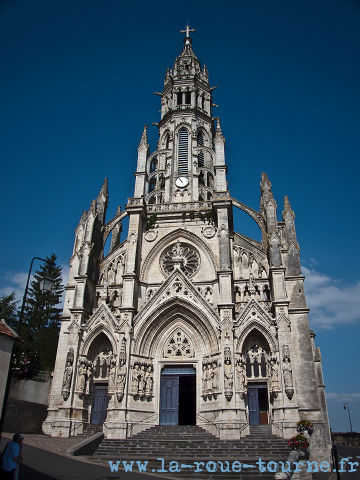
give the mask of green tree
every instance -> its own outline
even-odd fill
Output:
[[[0,297],[0,319],[4,319],[8,325],[16,331],[18,322],[18,305],[19,301],[15,300],[15,296],[16,294],[14,290],[12,293],[6,296]]]
[[[27,346],[32,348],[38,353],[41,364],[41,370],[54,369],[58,341],[60,322],[61,308],[58,308],[64,288],[62,284],[62,268],[56,265],[56,256],[53,254],[46,258],[46,262],[34,273],[34,279],[31,283],[28,291],[27,302],[20,334],[22,340],[24,340]],[[44,275],[52,278],[53,284],[51,291],[41,292],[39,282]]]

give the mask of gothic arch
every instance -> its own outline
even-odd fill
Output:
[[[108,325],[101,322],[92,329],[84,340],[80,347],[79,355],[87,356],[91,350],[92,347],[97,338],[102,334],[106,336],[111,344],[112,348],[112,352],[115,354],[117,351],[117,343]]]
[[[161,239],[153,248],[145,259],[141,269],[140,281],[145,281],[145,274],[148,269],[149,265],[153,262],[155,258],[167,245],[181,237],[188,240],[192,242],[198,247],[200,251],[206,253],[213,267],[214,271],[214,277],[217,270],[217,262],[215,257],[213,253],[208,246],[200,237],[189,231],[180,228],[168,234]]]
[[[238,340],[236,346],[236,351],[242,352],[248,338],[254,331],[255,336],[258,331],[266,340],[268,344],[270,349],[270,353],[273,354],[278,351],[278,343],[271,331],[269,330],[268,323],[263,323],[258,319],[248,321],[245,327],[238,335]]]
[[[176,328],[180,328],[186,332],[191,338],[195,347],[195,354],[202,355],[209,351],[217,352],[218,345],[215,322],[210,320],[204,309],[189,302],[183,299],[175,298],[171,298],[163,303],[148,316],[142,317],[139,321],[135,318],[134,334],[136,341],[134,353],[150,357],[155,357],[157,352],[162,351],[167,339]]]

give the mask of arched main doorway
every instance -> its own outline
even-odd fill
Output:
[[[196,425],[196,371],[192,365],[166,365],[161,372],[160,387],[160,425]]]
[[[247,383],[247,397],[249,413],[249,425],[268,425],[269,404],[268,381],[268,361],[270,357],[270,348],[268,343],[263,334],[255,328],[247,337],[244,343],[243,350],[245,359]]]

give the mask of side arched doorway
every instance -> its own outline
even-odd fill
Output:
[[[196,371],[192,365],[166,365],[161,372],[160,387],[160,425],[196,425]]]

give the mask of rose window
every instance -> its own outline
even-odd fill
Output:
[[[173,272],[175,268],[179,268],[187,277],[193,277],[200,267],[200,256],[197,250],[189,244],[178,241],[177,243],[171,245],[165,249],[160,258],[160,267],[164,275],[167,276]]]

